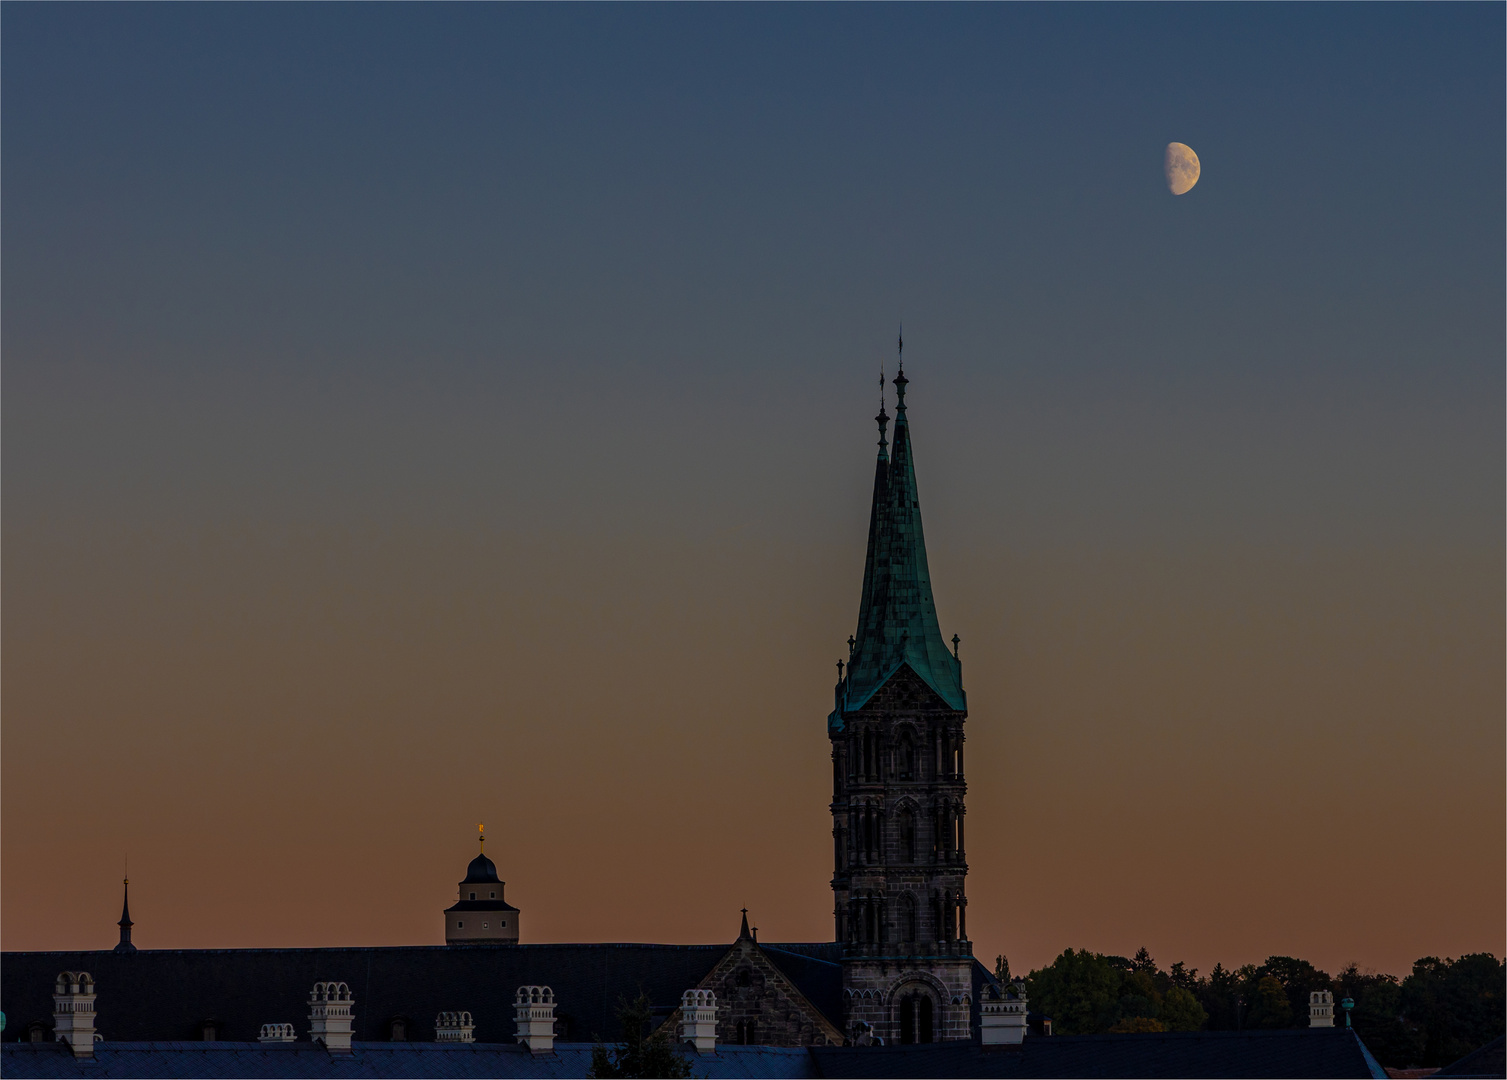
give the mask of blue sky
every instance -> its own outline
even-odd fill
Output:
[[[61,723],[86,734],[114,707],[144,718],[209,624],[226,635],[190,716],[221,715],[227,747],[256,739],[265,714],[215,696],[212,686],[278,684],[279,715],[309,717],[353,675],[332,660],[320,689],[265,659],[288,640],[352,644],[426,602],[465,612],[507,594],[521,635],[587,642],[619,682],[609,696],[694,731],[702,706],[663,692],[690,668],[722,687],[774,668],[803,674],[745,707],[803,732],[821,786],[824,679],[857,610],[877,374],[904,320],[919,478],[945,635],[962,628],[979,731],[1060,730],[1012,780],[1023,791],[1120,790],[1111,768],[1077,780],[1062,762],[1141,729],[1146,759],[1241,773],[1258,760],[1292,807],[1345,784],[1452,783],[1498,810],[1502,688],[1504,76],[1501,5],[10,5],[1,10],[5,491],[8,763]],[[1351,773],[1338,743],[1307,764],[1261,748],[1178,757],[1210,720],[1252,714],[1373,734],[1382,757]],[[514,729],[478,705],[495,677],[536,694],[575,677],[563,652],[530,645],[488,672],[444,670],[468,724]],[[1161,151],[1173,139],[1198,151],[1203,178],[1185,197],[1166,192]],[[1137,634],[1184,658],[1155,679],[1121,671]],[[1277,694],[1297,664],[1359,688]],[[136,753],[172,759],[182,745],[142,719]],[[750,786],[782,774],[774,749],[744,748]],[[1027,955],[1095,943],[1069,926],[1031,939]],[[338,731],[403,730],[377,703]],[[1210,791],[1208,821],[1240,820],[1236,796]],[[1108,671],[1101,698],[1071,703],[1084,671]],[[434,640],[484,632],[434,615]],[[1441,829],[1470,802],[1397,827]],[[7,933],[27,904],[7,874]],[[7,869],[35,864],[7,827]],[[768,902],[821,913],[824,900],[794,893]],[[404,694],[442,677],[414,659]],[[1500,939],[1500,863],[1485,918]],[[817,840],[823,824],[792,816],[782,827]],[[1392,927],[1402,916],[1380,907],[1357,924]],[[587,732],[609,697],[576,705]],[[1037,925],[1072,905],[1043,894]],[[57,822],[6,819],[42,838]]]

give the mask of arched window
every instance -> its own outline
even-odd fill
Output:
[[[907,808],[901,811],[899,822],[901,857],[904,862],[912,864],[915,860],[915,825],[914,816],[911,810]]]
[[[922,994],[919,998],[919,1003],[917,1023],[917,1041],[921,1043],[933,1043],[933,1006],[930,996]]]
[[[913,943],[918,939],[917,910],[914,898],[911,894],[906,893],[903,898],[904,940],[908,943]]]
[[[751,970],[746,967],[738,969],[736,976],[736,985],[740,987],[747,987],[751,985]]]
[[[900,747],[900,759],[899,763],[901,780],[911,780],[915,778],[915,750],[914,739],[911,732],[907,730],[902,735]]]
[[[908,1045],[915,1042],[915,1002],[912,996],[907,995],[900,1001],[900,1043]]]
[[[873,734],[871,730],[864,735],[864,765],[863,772],[866,779],[871,780],[876,778],[875,744]]]

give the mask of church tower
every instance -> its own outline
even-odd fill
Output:
[[[939,627],[928,571],[905,400],[907,381],[902,368],[893,382],[897,395],[893,452],[887,450],[884,404],[877,418],[880,436],[859,619],[847,662],[840,662],[834,709],[828,720],[833,766],[834,897],[837,940],[842,944],[847,1036],[882,1037],[887,1044],[969,1039],[973,958],[966,928],[963,743],[967,710],[955,635],[949,651]]]

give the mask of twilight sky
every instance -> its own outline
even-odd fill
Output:
[[[1070,945],[1210,968],[1287,954],[1402,973],[1420,955],[1507,950],[1504,848],[1504,9],[1499,5],[939,6],[7,5],[0,12],[3,149],[3,946],[8,949],[108,947],[127,853],[142,948],[436,943],[482,820],[527,940],[731,941],[744,905],[766,940],[831,939],[828,709],[857,610],[874,446],[875,378],[903,318],[921,504],[944,635],[960,634],[969,699],[969,927],[978,957],[1035,968]],[[1203,179],[1182,198],[1165,190],[1162,149],[1175,139],[1198,151]]]

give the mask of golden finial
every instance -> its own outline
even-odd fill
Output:
[[[478,823],[478,837],[480,846],[480,850],[484,853],[484,832],[482,823]]]

